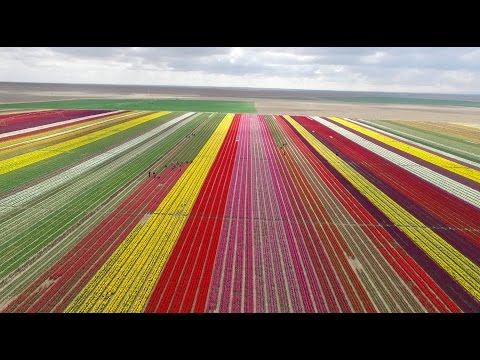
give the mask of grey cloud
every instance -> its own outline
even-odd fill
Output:
[[[300,79],[316,80],[320,89],[323,83],[334,84],[347,90],[354,82],[358,87],[364,86],[368,88],[394,85],[409,88],[443,85],[463,91],[480,91],[478,83],[480,68],[480,48],[393,48],[389,47],[375,48],[370,47],[360,48],[345,47],[337,48],[245,48],[240,49],[211,47],[202,48],[198,47],[184,48],[179,47],[157,48],[65,48],[0,48],[0,67],[24,66],[39,77],[48,75],[41,73],[55,64],[61,68],[70,69],[69,79],[82,79],[82,66],[100,74],[108,69],[110,79],[117,74],[120,78],[125,75],[125,79],[137,78],[134,74],[139,74],[138,78],[148,79],[153,77],[161,79],[164,73],[167,79],[182,78],[212,79],[227,78],[255,79],[254,84],[261,87],[264,80],[274,78],[284,78],[288,83]],[[129,74],[122,74],[126,69]]]
[[[432,68],[442,70],[451,70],[465,68],[480,70],[480,52],[474,48],[243,48],[245,55],[232,63],[229,55],[231,48],[203,48],[199,47],[185,48],[167,48],[52,48],[52,51],[69,56],[103,59],[109,59],[113,61],[128,62],[133,61],[139,65],[167,67],[176,71],[202,71],[220,74],[237,74],[242,75],[250,72],[258,74],[269,74],[273,67],[287,73],[282,66],[288,66],[302,64],[309,64],[313,66],[328,65],[361,65],[365,67],[373,67],[392,68],[405,68],[409,67],[424,68]],[[377,58],[375,54],[383,54]]]
[[[110,58],[120,55],[125,48],[103,47],[56,47],[51,49],[53,52],[75,57],[97,58],[101,59]]]

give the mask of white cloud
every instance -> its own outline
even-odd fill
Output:
[[[375,53],[370,55],[364,56],[365,57],[361,58],[361,62],[365,63],[366,64],[377,64],[381,63],[382,59],[385,58],[385,52],[381,51],[375,51]]]

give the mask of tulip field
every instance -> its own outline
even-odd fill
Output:
[[[18,109],[0,111],[0,312],[41,312],[224,313],[305,312],[309,313],[378,312],[480,312],[480,126],[466,124],[378,121],[332,117],[196,112],[121,110]]]

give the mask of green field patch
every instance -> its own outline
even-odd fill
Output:
[[[99,109],[110,110],[122,110],[179,111],[208,112],[239,113],[256,113],[255,103],[251,101],[209,100],[164,99],[80,99],[76,100],[65,100],[28,103],[0,104],[0,109],[6,108],[27,109],[33,108],[42,109],[90,109],[95,110]]]
[[[363,96],[361,97],[319,97],[315,99],[319,100],[326,101],[324,100],[343,102],[356,103],[366,103],[389,104],[421,105],[428,106],[451,106],[474,107],[480,107],[480,102],[475,101],[453,100],[436,99],[420,98],[412,98],[390,97],[371,97]]]

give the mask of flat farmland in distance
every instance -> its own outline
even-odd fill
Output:
[[[296,312],[301,313],[480,312],[480,127],[471,123],[367,120],[347,117],[291,115],[259,115],[252,102],[188,100],[86,100],[1,105],[0,125],[0,312],[90,312],[233,313]]]

